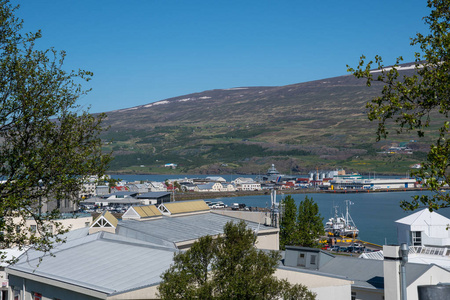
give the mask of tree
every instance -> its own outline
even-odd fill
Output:
[[[274,250],[268,253],[255,249],[256,236],[252,230],[246,228],[246,223],[242,221],[237,224],[229,222],[224,227],[224,234],[215,240],[208,236],[201,238],[186,252],[175,255],[173,264],[162,276],[162,282],[159,287],[159,292],[162,299],[191,299],[195,298],[202,299],[315,299],[315,294],[311,292],[303,285],[292,285],[285,280],[279,280],[273,275],[280,259],[280,254]]]
[[[323,217],[321,217],[317,203],[314,202],[312,198],[308,198],[306,195],[304,200],[300,202],[298,210],[298,219],[297,217],[299,240],[299,244],[305,247],[320,247],[319,238],[324,235]]]
[[[449,170],[450,158],[449,123],[448,118],[450,106],[450,0],[427,0],[428,6],[431,10],[431,14],[423,19],[429,27],[429,33],[424,35],[419,32],[411,41],[411,45],[420,47],[420,52],[415,53],[415,75],[399,77],[398,67],[403,58],[399,57],[392,68],[384,68],[381,56],[375,56],[375,63],[380,72],[376,73],[371,72],[373,61],[365,62],[366,57],[362,56],[356,69],[348,68],[357,78],[365,78],[368,86],[375,82],[380,82],[384,84],[381,96],[375,98],[367,104],[369,121],[378,121],[377,140],[387,137],[391,128],[398,133],[416,131],[419,137],[429,135],[436,140],[431,145],[426,160],[422,164],[422,168],[411,173],[421,179],[424,186],[429,190],[435,192],[430,196],[415,196],[411,202],[403,201],[400,206],[406,210],[413,210],[422,205],[427,206],[431,211],[450,206],[450,194],[440,192],[443,186],[450,184]],[[373,74],[379,74],[376,78]]]
[[[76,99],[87,92],[82,89],[81,82],[89,80],[92,74],[83,70],[67,72],[62,69],[65,53],[53,49],[43,50],[35,50],[35,44],[41,36],[41,32],[22,34],[22,21],[14,16],[15,8],[6,0],[0,0],[0,169],[0,173],[4,180],[0,184],[0,247],[31,245],[43,251],[49,251],[55,241],[58,241],[57,235],[66,231],[56,220],[60,215],[59,209],[43,214],[40,207],[47,201],[64,201],[78,198],[78,194],[89,175],[102,176],[110,159],[109,155],[102,154],[99,135],[104,115],[94,116],[76,106]],[[25,228],[25,221],[30,218],[36,221],[36,229]],[[55,232],[49,230],[49,224],[53,225]]]
[[[284,250],[287,245],[299,245],[298,239],[299,237],[298,233],[297,214],[297,207],[293,198],[291,195],[287,195],[287,196],[283,198],[281,202],[282,208],[282,217],[280,223],[280,249]]]
[[[280,249],[284,250],[286,246],[290,245],[293,246],[316,247],[320,247],[319,239],[324,233],[323,219],[319,212],[318,206],[312,199],[305,196],[305,200],[301,201],[297,210],[297,207],[292,196],[288,194],[282,201],[283,209],[282,218],[280,224]]]

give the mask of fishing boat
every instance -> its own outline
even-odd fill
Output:
[[[338,208],[336,205],[334,208],[335,212],[334,217],[329,219],[326,223],[325,230],[326,234],[330,236],[337,236],[358,237],[359,231],[356,226],[349,212],[349,205],[354,204],[349,200],[345,200],[346,204],[346,212],[345,216],[341,215],[340,217],[338,214]]]

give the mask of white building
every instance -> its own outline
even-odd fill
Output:
[[[430,212],[427,208],[403,218],[396,221],[397,227],[397,238],[399,244],[405,243],[409,246],[442,247],[450,247],[450,230],[447,229],[450,227],[450,219],[447,218],[435,212]]]
[[[149,192],[166,192],[167,190],[167,188],[164,183],[160,182],[151,181],[150,183],[149,181],[149,187],[148,185]]]
[[[219,192],[223,190],[223,187],[221,183],[217,182],[210,182],[210,183],[198,185],[198,191],[201,192]]]
[[[237,185],[237,189],[239,190],[246,191],[250,191],[261,190],[261,184],[256,182],[242,182],[241,184]]]

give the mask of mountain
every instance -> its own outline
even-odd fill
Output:
[[[381,92],[382,85],[375,83],[369,89],[364,81],[350,75],[284,86],[256,87],[244,87],[211,90],[167,99],[157,102],[130,108],[108,112],[105,124],[111,128],[101,137],[108,142],[104,150],[113,152],[115,159],[111,165],[111,172],[142,173],[162,173],[173,172],[221,174],[240,173],[264,173],[273,162],[282,172],[304,173],[312,169],[327,169],[341,167],[358,172],[403,173],[413,164],[422,158],[428,142],[408,143],[415,135],[393,136],[388,140],[375,143],[376,124],[368,121],[365,104]],[[413,155],[394,155],[378,154],[384,146],[407,144],[415,150]],[[178,164],[176,171],[162,167],[167,163]],[[405,74],[410,74],[411,70],[404,70]]]

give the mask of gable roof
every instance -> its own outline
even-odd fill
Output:
[[[213,182],[208,182],[210,183],[202,184],[197,185],[200,191],[201,190],[208,190],[212,189],[215,183]]]
[[[209,211],[210,207],[206,204],[204,200],[192,200],[190,201],[179,201],[173,202],[163,203],[158,206],[159,210],[164,214],[170,215],[177,214],[185,213],[198,212]]]
[[[440,225],[445,226],[450,224],[450,219],[447,218],[435,212],[430,212],[427,208],[422,210],[401,219],[394,222],[407,225],[426,226],[433,226]]]
[[[109,211],[105,211],[96,218],[92,223],[90,227],[111,227],[116,228],[118,223],[118,219],[113,216]]]
[[[150,205],[146,206],[133,206],[128,209],[122,216],[122,219],[130,219],[128,218],[134,219],[138,219],[155,217],[162,216],[162,214],[157,208],[155,205]]]

